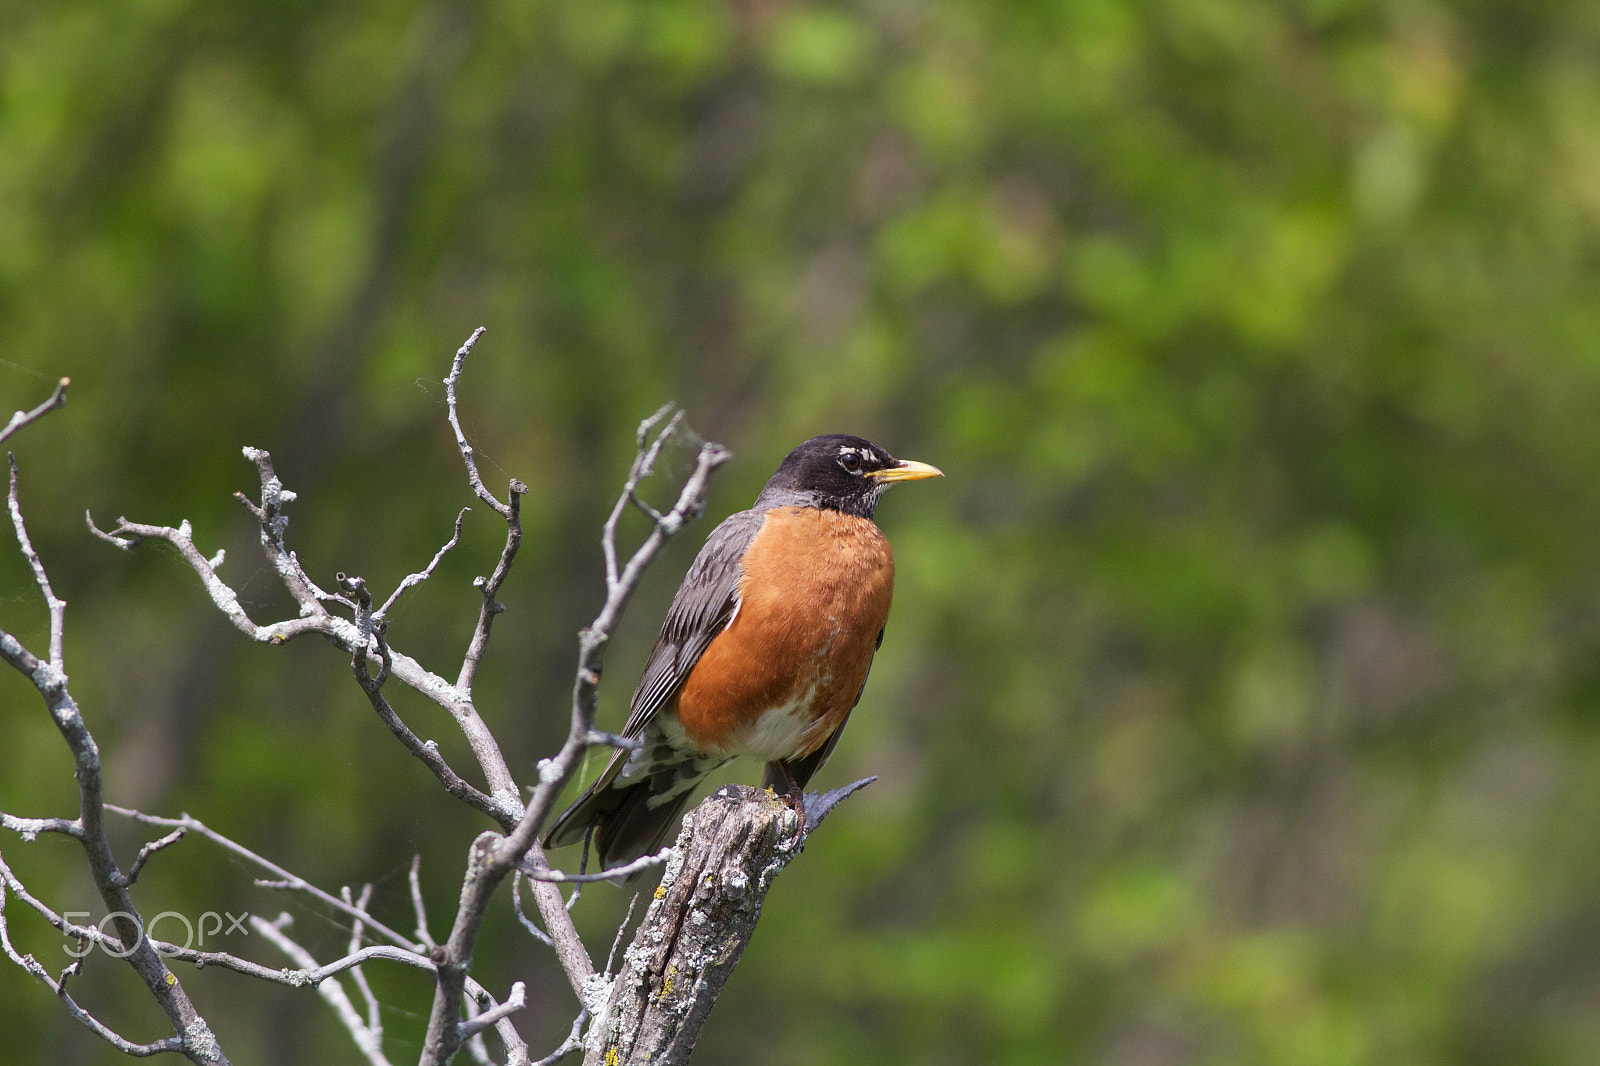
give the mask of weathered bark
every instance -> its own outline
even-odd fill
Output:
[[[806,794],[806,833],[797,836],[798,818],[789,805],[769,791],[731,783],[711,795],[686,817],[675,852],[586,1041],[586,1066],[624,1066],[629,1063],[668,1066],[687,1062],[706,1018],[754,932],[764,899],[776,875],[799,853],[808,835],[840,800],[873,778],[824,794]]]

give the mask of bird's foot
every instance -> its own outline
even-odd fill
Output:
[[[797,845],[805,837],[808,819],[803,788],[790,771],[787,763],[780,763],[784,773],[788,788],[783,797],[784,802],[795,812],[797,819],[796,829],[791,839],[791,846]]]

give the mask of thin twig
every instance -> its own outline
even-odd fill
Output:
[[[78,839],[82,838],[82,827],[80,821],[61,818],[24,818],[0,812],[0,827],[18,833],[24,842],[33,842],[40,833],[58,833]]]
[[[414,952],[380,945],[366,947],[332,963],[319,966],[311,955],[281,932],[292,923],[292,917],[285,911],[273,923],[256,916],[251,917],[252,928],[290,955],[303,969],[273,971],[225,954],[196,952],[156,942],[159,949],[181,960],[194,961],[198,965],[219,965],[253,976],[296,987],[317,986],[319,992],[331,985],[339,990],[349,1008],[349,1015],[363,1031],[381,1033],[370,1021],[363,1022],[334,977],[345,970],[353,970],[365,961],[392,961],[433,973],[435,967],[431,960]],[[493,1024],[512,1062],[527,1059],[526,1044],[508,1020],[502,1017]],[[494,1007],[495,999],[476,981],[468,978],[467,989],[471,996]]]
[[[497,1006],[478,1015],[471,1019],[458,1023],[457,1037],[462,1041],[493,1026],[500,1020],[517,1011],[524,1009],[526,1005],[526,987],[524,982],[518,981],[513,984],[508,998]]]
[[[187,831],[184,827],[178,827],[159,839],[145,844],[140,850],[123,879],[124,887],[131,887],[135,882],[146,861],[155,853],[180,841]]]
[[[70,384],[70,377],[61,377],[50,397],[33,409],[28,411],[17,410],[4,427],[0,429],[0,442],[3,442],[18,430],[42,417],[50,411],[64,405],[66,401],[65,391]]]
[[[392,671],[393,655],[381,629],[375,636],[380,656],[380,671],[375,679],[369,673],[365,649],[359,646],[353,654],[351,665],[355,678],[382,722],[407,750],[430,770],[448,793],[480,811],[504,826],[514,824],[514,818],[497,800],[478,789],[455,772],[441,754],[435,741],[422,741],[402,720],[382,692],[382,685]]]
[[[329,978],[317,985],[318,994],[330,1005],[351,1035],[360,1050],[372,1066],[391,1066],[382,1051],[382,1036],[380,1028],[363,1022],[340,982]],[[283,932],[283,928],[290,924],[291,918],[286,912],[275,922],[268,922],[256,916],[252,916],[251,923],[253,928],[303,969],[315,968],[316,964],[310,953]]]
[[[635,892],[631,897],[624,917],[617,930],[611,949],[608,953],[604,973],[612,974],[616,955],[640,898],[640,892]]]
[[[552,1066],[562,1058],[574,1051],[582,1048],[582,1041],[581,1036],[582,1028],[588,1017],[587,1011],[582,1011],[575,1019],[567,1038],[558,1048],[549,1055],[540,1060],[532,1066]]]
[[[410,892],[417,924],[415,934],[417,941],[430,951],[436,946],[429,931],[425,907],[420,884],[420,853],[413,856],[409,874]]]
[[[357,968],[368,961],[383,961],[396,962],[414,969],[432,972],[434,967],[428,959],[413,952],[387,945],[371,945],[328,964],[318,965],[313,960],[300,970],[273,969],[227,953],[200,951],[156,940],[150,941],[159,953],[169,958],[192,963],[199,967],[215,966],[264,980],[293,987],[314,987],[343,972]],[[251,915],[252,924],[261,919],[257,916]]]
[[[525,483],[514,478],[509,481],[507,503],[502,505],[483,486],[473,450],[460,424],[456,388],[466,360],[483,331],[479,327],[457,351],[446,379],[447,415],[474,494],[495,509],[507,522],[506,539],[500,556],[490,576],[477,582],[481,596],[480,612],[453,690],[465,710],[450,708],[466,734],[503,815],[498,819],[504,832],[510,832],[524,813],[520,795],[487,728],[476,721],[470,698],[496,616],[505,608],[496,598],[523,540],[520,513],[522,497],[529,491]],[[532,895],[550,933],[550,940],[575,991],[581,996],[582,980],[592,968],[558,887],[537,881],[531,885]],[[478,742],[474,727],[480,727],[486,741]],[[518,1053],[508,1048],[509,1054],[526,1056],[525,1044]],[[543,858],[536,842],[530,846]],[[474,721],[468,721],[465,711],[471,711]]]
[[[310,578],[286,543],[286,532],[289,520],[285,507],[297,499],[297,494],[286,488],[273,467],[270,454],[265,450],[247,446],[241,449],[243,455],[256,465],[261,486],[261,502],[258,506],[241,493],[235,496],[257,519],[260,526],[262,547],[286,588],[300,606],[303,615],[312,616],[324,613],[323,602],[337,602],[349,606],[348,602],[319,588]]]
[[[459,543],[463,521],[470,508],[462,508],[455,521],[453,535],[438,551],[423,571],[413,573],[404,578],[382,605],[374,614],[375,619],[381,621],[404,592],[428,579],[444,556]]]
[[[132,939],[113,937],[96,926],[84,926],[71,922],[31,894],[9,866],[0,857],[0,882],[10,887],[11,892],[62,934],[100,946],[113,956],[124,957],[145,943],[162,957],[190,963],[199,968],[214,966],[290,987],[309,987],[368,961],[389,961],[432,972],[432,961],[415,951],[384,945],[374,945],[359,949],[332,963],[320,965],[313,959],[299,971],[268,967],[225,952],[203,951],[146,936],[142,924],[135,926]],[[260,921],[259,916],[251,916],[251,922]]]
[[[468,475],[469,485],[476,496],[491,506],[507,523],[507,538],[499,560],[488,578],[476,579],[482,598],[479,618],[468,646],[456,684],[459,690],[470,694],[485,651],[495,616],[505,609],[496,599],[496,595],[510,568],[521,542],[520,504],[529,487],[514,477],[508,484],[508,502],[502,505],[484,486],[476,464],[474,448],[469,444],[460,423],[456,388],[467,357],[485,329],[479,326],[457,352],[445,381],[448,420]]]
[[[17,965],[43,983],[60,1001],[73,1019],[124,1054],[134,1057],[145,1057],[168,1052],[183,1052],[184,1040],[177,1035],[147,1044],[136,1044],[110,1029],[80,1006],[65,989],[61,980],[56,979],[30,954],[24,955],[18,952],[9,939],[5,911],[8,878],[0,880],[0,948]],[[63,980],[68,973],[75,972],[74,966],[63,972]]]
[[[8,886],[13,894],[37,913],[54,928],[66,935],[104,947],[113,955],[119,957],[125,954],[121,940],[105,932],[97,926],[78,926],[69,922],[32,894],[0,855],[0,883]]]
[[[155,940],[146,941],[161,955],[201,967],[217,966],[275,983],[298,987],[314,985],[366,961],[390,961],[431,972],[436,968],[427,953],[433,945],[416,943],[375,918],[370,913],[319,888],[187,815],[174,820],[108,804],[103,808],[147,825],[182,827],[203,836],[237,856],[279,876],[279,880],[256,882],[307,894],[388,939],[397,947],[378,945],[366,947],[330,964],[318,966],[313,962],[301,970],[270,969],[226,953],[203,952]],[[121,954],[121,942],[92,927],[75,927],[39,903],[30,900],[30,904],[65,934],[96,941]],[[508,1020],[501,1020],[495,1027],[513,1062],[527,1060],[526,1044]],[[465,990],[493,1004],[493,997],[475,980],[467,978]],[[0,874],[9,873],[0,857]]]
[[[267,971],[220,953],[187,952],[174,949],[169,952],[174,957],[202,965],[220,965],[279,983],[302,985],[335,973],[363,961],[381,959],[400,962],[420,969],[433,970],[435,965],[428,956],[435,945],[414,941],[354,906],[295,875],[186,814],[177,819],[166,818],[108,804],[105,809],[145,824],[174,827],[182,826],[205,837],[237,856],[277,876],[277,880],[258,880],[256,884],[307,894],[386,938],[402,950],[379,946],[365,948],[353,956],[311,972]],[[509,1020],[501,1020],[495,1029],[515,1061],[517,1053],[526,1059],[526,1046]],[[480,997],[490,996],[476,980],[467,977],[466,990]],[[166,953],[171,945],[160,945]]]
[[[514,871],[512,895],[514,914],[528,932],[547,946],[554,948],[553,940],[527,916],[523,908],[520,897],[521,871]]]
[[[330,615],[311,597],[317,608],[295,619],[264,625],[257,625],[244,609],[236,592],[218,576],[213,560],[205,556],[194,544],[192,528],[188,520],[182,520],[176,528],[132,522],[121,516],[111,531],[103,531],[96,526],[90,513],[86,511],[86,523],[91,533],[100,539],[127,551],[148,539],[162,540],[172,545],[201,580],[213,603],[238,630],[254,641],[271,644],[281,644],[308,633],[320,633],[337,642],[354,643],[357,638],[353,625]]]
[[[468,472],[469,482],[475,494],[503,517],[510,517],[509,506],[498,501],[484,486],[476,465],[473,448],[468,442],[461,427],[457,412],[456,384],[459,379],[466,358],[486,328],[481,326],[477,327],[456,353],[450,372],[445,379],[447,406],[447,416]]]
[[[482,1033],[478,1032],[466,1039],[463,1044],[472,1060],[480,1066],[496,1066],[490,1055]],[[469,1019],[477,1018],[485,1009],[491,1009],[480,1003],[477,997],[470,994],[464,997],[464,1003]]]
[[[382,1028],[379,1012],[379,1005],[361,967],[351,968],[351,975],[362,995],[368,1011],[367,1030],[372,1033],[374,1039],[381,1042]],[[364,918],[352,923],[348,952],[353,955],[361,949]],[[366,883],[359,898],[353,904],[357,910],[365,914],[368,910],[373,888],[372,883]],[[341,898],[352,903],[350,891],[346,886],[341,888]]]
[[[214,830],[186,813],[175,819],[158,816],[106,803],[106,810],[145,824],[172,828],[183,827],[208,839],[235,855],[276,876],[274,880],[257,882],[267,887],[273,887],[305,893],[352,919],[361,920],[369,928],[394,944],[412,952],[426,955],[427,948],[329,893]]]
[[[31,543],[20,507],[17,462],[14,454],[8,454],[9,471],[8,507],[21,551],[32,569],[36,582],[46,603],[49,616],[49,653],[51,665],[58,671],[65,671],[63,651],[65,603],[55,595],[42,561]]]
[[[673,403],[667,403],[641,422],[636,435],[638,450],[626,481],[602,528],[602,549],[608,593],[617,586],[619,580],[615,539],[617,524],[628,503],[637,499],[638,484],[651,474],[662,445],[677,429],[683,418],[682,410],[675,411]],[[649,433],[670,415],[671,419],[652,442],[648,440]],[[657,515],[652,520],[659,526],[661,516]]]
[[[675,848],[667,847],[654,854],[647,855],[621,866],[597,872],[573,874],[543,866],[537,866],[525,861],[517,867],[521,873],[533,880],[560,883],[590,883],[618,878],[623,878],[664,863],[672,856]]]
[[[507,526],[506,541],[495,567],[487,579],[479,578],[474,581],[481,594],[480,614],[458,675],[457,688],[466,693],[470,693],[487,646],[494,619],[505,607],[495,598],[507,575],[520,546],[522,535],[520,511],[522,497],[528,492],[528,486],[518,479],[511,479],[508,488],[509,505],[505,515]]]

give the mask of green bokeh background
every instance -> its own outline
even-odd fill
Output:
[[[341,569],[384,589],[428,560],[468,497],[438,381],[472,327],[488,326],[463,381],[463,413],[492,487],[527,481],[526,540],[476,695],[522,781],[563,732],[575,633],[600,603],[598,526],[630,459],[634,424],[669,398],[737,457],[712,491],[711,518],[745,507],[784,451],[814,432],[854,431],[949,474],[890,494],[878,514],[899,558],[898,601],[872,682],[822,785],[881,775],[830,822],[772,892],[754,942],[705,1030],[698,1063],[1088,1063],[1108,1066],[1594,1063],[1600,1034],[1600,4],[1408,0],[962,0],[370,3],[0,0],[0,408],[30,407],[70,374],[70,404],[14,439],[32,533],[69,608],[67,653],[74,690],[106,754],[112,800],[197,817],[327,887],[373,881],[378,913],[409,928],[405,872],[418,852],[437,933],[447,926],[468,841],[487,823],[448,799],[375,721],[340,655],[323,644],[253,647],[226,624],[178,558],[155,545],[127,555],[87,536],[81,515],[192,525],[259,621],[288,611],[232,493],[255,485],[240,446],[266,447],[298,500],[290,542],[324,585]],[[317,997],[210,970],[184,977],[236,1063],[356,1062],[356,1050]],[[340,927],[195,839],[153,859],[137,889],[146,911],[294,913],[296,934],[325,959],[343,952]],[[502,531],[480,506],[457,550],[395,616],[394,644],[452,676]],[[72,813],[71,761],[30,686],[0,676],[0,809],[25,816]],[[121,1062],[17,968],[0,965],[0,1062]],[[501,902],[476,960],[492,988],[526,979],[535,1004],[518,1019],[538,1055],[559,1043],[576,1009],[562,979]],[[663,557],[612,650],[601,724],[620,725],[631,681],[703,525]],[[71,841],[4,838],[4,857],[57,907],[99,910]],[[80,1000],[135,1040],[169,1035],[126,968],[97,957],[72,985]],[[373,966],[394,1061],[415,1059],[430,988],[415,972]],[[20,557],[0,551],[0,625],[42,648],[45,614]],[[601,885],[576,910],[593,952],[603,953],[625,899]],[[399,710],[465,771],[465,747],[436,707],[402,696]],[[60,938],[12,909],[18,945],[55,960]],[[235,936],[219,946],[280,964],[269,945]],[[117,827],[124,862],[144,838]]]

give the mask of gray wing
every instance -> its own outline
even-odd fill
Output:
[[[728,626],[738,606],[738,589],[743,570],[741,559],[765,521],[765,511],[742,511],[729,516],[709,536],[675,596],[631,702],[631,712],[622,734],[629,737],[640,736],[653,717],[672,699],[712,640]]]

